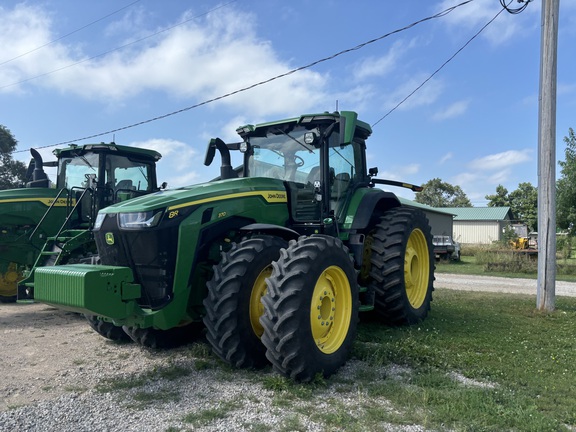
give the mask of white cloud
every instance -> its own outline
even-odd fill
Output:
[[[458,117],[464,114],[467,110],[470,101],[459,101],[450,105],[446,108],[440,111],[433,115],[432,119],[436,121],[440,121]]]
[[[158,151],[162,156],[157,165],[157,175],[159,183],[167,182],[170,187],[176,187],[185,186],[192,183],[200,177],[198,170],[203,168],[203,155],[198,150],[183,142],[171,139],[154,138],[144,141],[130,142],[128,146],[154,150]]]
[[[477,181],[480,177],[479,173],[475,172],[464,172],[459,174],[458,174],[451,179],[450,183],[456,185],[457,185],[465,189],[465,186],[473,183]]]
[[[168,184],[168,188],[176,188],[195,184],[211,180],[209,178],[203,179],[199,173],[195,171],[191,171],[178,176],[173,176],[169,178],[167,182]],[[166,181],[163,179],[159,179],[159,181]]]
[[[448,152],[440,159],[439,164],[443,164],[449,160],[453,158],[453,154],[452,152]]]
[[[517,164],[522,164],[531,160],[532,149],[525,149],[523,150],[512,150],[490,155],[471,161],[468,165],[470,168],[476,171],[492,171],[504,169]]]
[[[416,174],[420,171],[421,165],[416,163],[402,166],[395,166],[390,170],[379,172],[377,178],[392,180],[404,181],[408,181],[407,179]]]
[[[522,150],[511,150],[489,155],[475,159],[466,165],[468,170],[460,173],[452,177],[449,181],[452,184],[460,186],[466,193],[474,205],[486,205],[485,195],[492,193],[499,184],[507,185],[518,178],[518,165],[524,174],[519,177],[525,181],[527,172],[529,172],[529,168],[524,169],[523,167],[531,167],[533,150],[529,149]]]
[[[194,20],[129,48],[88,60],[93,53],[88,54],[78,47],[56,42],[6,65],[0,69],[0,83],[15,83],[43,74],[47,75],[13,86],[5,87],[0,93],[42,86],[87,99],[110,103],[121,101],[151,91],[160,91],[172,97],[197,103],[241,89],[290,71],[295,66],[278,58],[270,43],[257,37],[251,24],[256,20],[246,13],[219,10],[219,14],[211,14],[201,21]],[[310,70],[303,70],[272,82],[224,99],[217,103],[232,105],[238,109],[249,109],[253,116],[306,110],[326,103],[327,97],[323,92],[328,77]],[[0,44],[3,48],[3,57],[9,58],[45,44],[54,38],[53,23],[43,10],[36,7],[20,6],[12,10],[1,10],[0,20],[3,30],[0,34]],[[62,69],[54,74],[47,72]],[[139,23],[134,20],[133,27]]]
[[[372,57],[366,58],[356,65],[354,71],[354,78],[360,81],[370,77],[380,77],[384,76],[393,70],[400,59],[407,54],[407,51],[415,45],[415,39],[410,42],[400,41],[395,42],[390,49],[385,55],[378,57]]]
[[[422,106],[431,105],[439,98],[444,88],[442,81],[435,79],[431,79],[427,82],[412,95],[410,94],[416,90],[425,80],[429,78],[429,74],[417,74],[403,84],[390,94],[386,103],[386,108],[390,109],[402,102],[402,106],[401,104],[398,109],[403,110],[407,110]],[[408,95],[410,95],[404,102],[403,101]]]
[[[509,181],[510,178],[512,174],[512,172],[511,168],[505,168],[495,172],[487,178],[487,184],[497,185],[499,184],[503,184]]]
[[[539,14],[540,9],[536,2],[532,2],[523,13],[518,15],[512,15],[504,11],[483,31],[481,35],[495,45],[504,43],[520,36],[526,32],[527,27],[534,27],[539,25],[539,21],[534,21],[534,16]],[[491,0],[478,0],[459,7],[444,17],[442,22],[454,28],[465,29],[467,37],[471,37],[475,32],[479,30],[493,18],[501,8],[498,2]],[[437,11],[444,10],[455,5],[452,0],[444,0],[438,6]],[[515,2],[509,6],[514,9],[519,5]]]

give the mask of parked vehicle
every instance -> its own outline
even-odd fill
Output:
[[[434,255],[437,260],[443,259],[444,260],[452,260],[459,261],[461,257],[461,251],[460,244],[454,241],[451,236],[439,235],[434,235],[433,238]]]
[[[215,181],[162,192],[120,203],[100,210],[93,230],[103,265],[70,265],[37,269],[35,281],[36,299],[61,308],[97,316],[122,328],[132,339],[146,347],[167,347],[189,340],[197,329],[196,323],[203,322],[214,353],[233,366],[246,368],[260,367],[270,362],[277,372],[299,381],[311,381],[318,373],[328,377],[347,361],[355,336],[359,312],[374,311],[383,321],[393,324],[413,324],[426,318],[432,298],[434,271],[432,239],[427,218],[421,210],[404,207],[393,193],[373,187],[377,184],[389,184],[421,190],[418,186],[375,178],[379,169],[366,167],[366,141],[371,133],[370,125],[357,119],[357,113],[322,113],[237,128],[242,141],[227,144],[218,138],[210,140],[204,164],[211,165],[217,150],[222,160],[220,177]],[[244,159],[242,167],[232,169],[230,151],[242,152]]]
[[[29,180],[25,188],[0,191],[0,302],[15,302],[18,294],[20,299],[33,299],[32,283],[35,267],[74,262],[95,263],[97,255],[91,229],[98,211],[114,203],[157,191],[155,164],[162,156],[155,151],[123,146],[114,143],[77,145],[55,150],[56,161],[44,162],[37,150],[31,149],[32,159],[28,171]],[[43,167],[57,167],[56,184],[51,186]]]

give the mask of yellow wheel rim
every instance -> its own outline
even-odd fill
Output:
[[[310,319],[312,334],[317,347],[325,354],[331,354],[337,351],[344,342],[348,333],[352,312],[352,300],[350,284],[344,271],[340,267],[332,266],[324,270],[318,279],[314,289],[311,305]]]
[[[249,311],[250,323],[255,334],[260,338],[263,334],[264,330],[259,320],[264,313],[264,306],[261,300],[267,291],[266,280],[272,273],[272,267],[269,266],[260,272],[253,286],[250,298]]]
[[[22,274],[18,271],[16,263],[10,262],[7,269],[5,274],[0,273],[0,295],[8,297],[17,295],[17,282],[23,279]]]
[[[427,295],[430,272],[430,261],[427,241],[423,232],[419,228],[412,231],[408,240],[404,260],[404,270],[405,286],[408,299],[412,307],[417,308],[421,307]]]

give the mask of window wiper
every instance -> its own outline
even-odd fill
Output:
[[[288,137],[297,143],[305,149],[310,153],[314,153],[314,151],[308,147],[303,143],[286,132],[282,130],[279,128],[275,128],[275,130],[279,132]]]
[[[138,168],[140,171],[142,175],[146,181],[147,183],[148,181],[148,177],[145,171],[143,166],[138,166]]]
[[[95,169],[90,163],[84,155],[81,155],[74,153],[74,157],[75,156],[79,158],[90,168],[94,171],[96,171]]]

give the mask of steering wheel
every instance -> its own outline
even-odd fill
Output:
[[[297,155],[294,155],[294,161],[296,166],[298,167],[302,167],[305,163],[304,159],[301,157]]]

